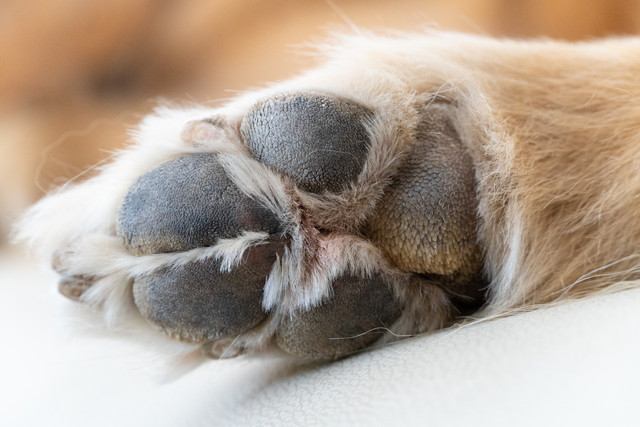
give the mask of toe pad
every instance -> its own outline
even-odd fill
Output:
[[[384,329],[390,327],[400,314],[401,308],[388,286],[378,277],[367,279],[348,276],[337,279],[333,286],[334,294],[331,299],[307,312],[298,313],[295,317],[286,319],[280,326],[276,338],[278,346],[289,354],[311,359],[334,359],[346,356],[371,344],[382,336]]]
[[[257,160],[294,179],[297,185],[304,190],[319,193],[325,191],[338,192],[356,179],[362,169],[368,152],[369,138],[363,122],[373,115],[368,109],[352,101],[336,97],[308,94],[290,94],[271,98],[256,105],[244,118],[241,125],[241,132],[245,142]]]

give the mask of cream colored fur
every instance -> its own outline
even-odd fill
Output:
[[[217,354],[235,354],[235,350],[263,347],[273,332],[278,317],[296,308],[309,308],[330,295],[330,280],[343,271],[383,274],[409,308],[390,334],[427,331],[449,325],[453,315],[447,299],[440,289],[412,287],[410,278],[394,268],[370,243],[338,235],[315,241],[322,253],[310,278],[293,269],[309,250],[309,238],[294,206],[300,200],[321,224],[342,232],[353,231],[372,211],[401,160],[418,118],[414,106],[440,98],[450,101],[453,120],[474,161],[478,186],[480,228],[477,235],[485,252],[485,270],[489,280],[489,301],[480,316],[493,316],[615,288],[620,282],[632,287],[640,277],[640,221],[635,218],[640,210],[640,38],[614,39],[574,44],[546,41],[499,40],[453,33],[433,33],[388,37],[362,35],[339,37],[319,49],[324,59],[320,66],[296,78],[241,96],[219,109],[160,109],[144,120],[133,136],[133,146],[120,153],[92,179],[80,184],[70,184],[35,205],[19,226],[18,238],[30,241],[46,258],[62,251],[74,272],[101,277],[99,284],[87,297],[113,313],[130,306],[129,280],[141,271],[199,256],[221,256],[230,267],[250,245],[261,243],[261,236],[250,236],[239,242],[222,242],[212,248],[171,256],[125,257],[121,242],[114,240],[116,212],[128,188],[137,178],[160,163],[184,153],[200,151],[219,152],[226,171],[243,191],[270,209],[295,231],[293,245],[277,263],[266,285],[264,307],[279,308],[269,324],[213,351]],[[376,121],[367,124],[373,142],[371,152],[357,183],[340,195],[312,195],[296,190],[287,180],[248,158],[241,142],[230,136],[247,110],[258,100],[279,92],[316,91],[350,98],[378,112]],[[222,125],[200,125],[200,120],[213,118]]]

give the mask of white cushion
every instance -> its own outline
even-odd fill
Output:
[[[55,277],[20,255],[0,254],[0,322],[2,333],[0,403],[0,425],[98,426],[305,425],[440,425],[455,426],[640,425],[639,401],[640,391],[640,289],[597,297],[412,339],[328,365],[302,368],[276,357],[207,362],[179,375],[168,368],[176,361],[131,332],[125,340],[113,335],[82,333],[81,318],[67,315],[72,304],[55,294]]]

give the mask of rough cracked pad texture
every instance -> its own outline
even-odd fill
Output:
[[[378,278],[367,279],[344,275],[333,284],[334,294],[330,299],[312,310],[298,314],[294,317],[286,320],[280,325],[276,340],[280,348],[293,355],[313,359],[333,359],[348,355],[371,344],[382,336],[382,331],[371,330],[381,327],[390,327],[400,314],[401,308],[388,287]]]
[[[261,231],[274,234],[279,232],[279,224],[274,215],[239,191],[226,175],[214,154],[203,153],[184,156],[167,162],[144,175],[134,184],[126,196],[119,214],[118,231],[130,251],[137,254],[144,254],[179,251],[215,244],[218,238],[235,238],[243,231]]]
[[[424,111],[421,123],[418,128],[416,141],[404,164],[387,190],[368,226],[368,233],[376,244],[388,255],[397,266],[406,271],[468,278],[474,276],[481,269],[481,252],[476,241],[477,215],[476,185],[472,160],[460,141],[444,107],[434,105]]]
[[[338,192],[355,180],[362,169],[368,150],[369,139],[363,122],[373,115],[368,109],[352,101],[336,97],[313,94],[292,94],[273,97],[258,104],[246,115],[241,124],[241,132],[244,140],[256,159],[293,178],[297,185],[304,190],[317,193],[325,191]]]

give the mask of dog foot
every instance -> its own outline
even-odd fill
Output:
[[[147,141],[122,154],[114,167],[95,179],[44,201],[46,209],[61,211],[75,200],[94,200],[99,189],[108,188],[115,196],[93,211],[105,218],[104,223],[64,234],[64,276],[59,288],[66,297],[91,302],[105,297],[117,276],[126,288],[142,317],[173,338],[203,345],[213,355],[225,357],[262,349],[271,344],[292,355],[312,359],[336,359],[400,335],[412,335],[448,325],[457,313],[482,304],[482,252],[477,244],[474,166],[453,125],[452,103],[431,99],[413,102],[397,113],[372,101],[369,105],[343,96],[313,91],[298,91],[268,95],[243,107],[238,106],[210,114],[185,112],[180,118],[146,123],[143,139]],[[159,140],[154,152],[152,138]]]

